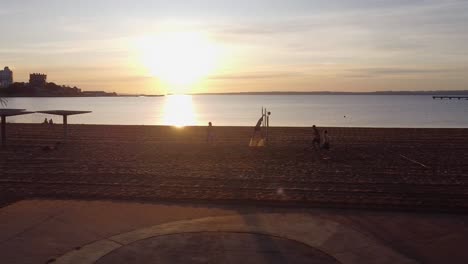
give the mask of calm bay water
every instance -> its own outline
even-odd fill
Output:
[[[68,122],[78,124],[110,124],[133,125],[206,125],[210,120],[216,125],[245,126],[254,126],[260,115],[262,106],[267,107],[272,113],[270,121],[271,126],[310,126],[314,124],[321,126],[394,127],[468,127],[468,100],[433,100],[431,96],[369,95],[197,95],[193,96],[183,95],[174,95],[162,97],[99,97],[77,98],[9,98],[7,108],[21,108],[34,111],[45,110],[90,110],[94,113],[70,117]],[[24,116],[8,118],[8,122],[33,122],[40,123],[46,118],[53,118],[56,123],[61,123],[61,117],[42,114],[33,114]]]

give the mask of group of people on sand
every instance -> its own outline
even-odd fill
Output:
[[[330,138],[327,130],[324,130],[322,134],[314,124],[312,127],[313,133],[312,146],[315,150],[319,149],[330,150]],[[254,128],[253,134],[250,140],[249,146],[265,146],[265,136],[262,132],[261,128],[263,120],[263,115],[257,122]],[[213,144],[215,137],[214,130],[212,122],[208,122],[206,141],[209,144]]]
[[[49,119],[48,121],[46,117],[43,122],[42,123],[42,124],[46,124],[53,125],[54,123],[51,117],[50,121]]]

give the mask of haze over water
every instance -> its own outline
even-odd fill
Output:
[[[455,127],[464,128],[468,127],[468,100],[433,100],[431,96],[408,95],[192,95],[173,95],[162,97],[99,97],[77,98],[9,98],[7,108],[23,108],[34,111],[45,110],[90,110],[94,113],[69,117],[68,122],[74,124],[106,124],[129,125],[173,125],[177,126],[196,125],[205,125],[210,121],[219,126],[254,126],[260,115],[262,105],[272,112],[271,121],[271,126],[310,126],[314,124],[321,126],[356,127]],[[61,123],[61,117],[41,114],[34,114],[18,117],[8,118],[9,122],[41,123],[45,118],[53,118],[55,123]]]

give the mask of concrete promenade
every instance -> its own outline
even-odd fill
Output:
[[[101,201],[47,200],[23,200],[0,209],[0,253],[3,263],[152,263],[184,262],[189,263],[237,263],[241,261],[248,263],[283,263],[287,261],[298,263],[466,263],[468,256],[466,249],[468,242],[468,216],[443,214],[422,214],[367,211],[261,207],[247,206],[227,206],[204,204],[159,204]]]

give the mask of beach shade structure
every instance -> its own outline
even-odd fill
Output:
[[[1,123],[1,134],[2,146],[5,146],[6,144],[6,118],[9,116],[15,116],[28,114],[35,113],[32,111],[27,111],[24,109],[0,109]]]
[[[262,107],[261,116],[259,120],[257,122],[254,129],[254,133],[249,143],[250,148],[251,147],[263,147],[267,145],[268,140],[269,118],[271,114],[266,108]],[[264,134],[261,133],[261,127],[264,127]]]
[[[49,114],[54,115],[61,115],[63,118],[63,136],[65,142],[67,139],[67,119],[69,115],[74,115],[90,113],[93,111],[83,111],[63,110],[48,110],[46,111],[37,111],[37,113]]]
[[[263,125],[265,128],[265,145],[268,141],[269,137],[269,120],[271,113],[271,112],[266,109],[268,108],[263,108],[262,106],[262,117],[264,118],[264,122]]]

